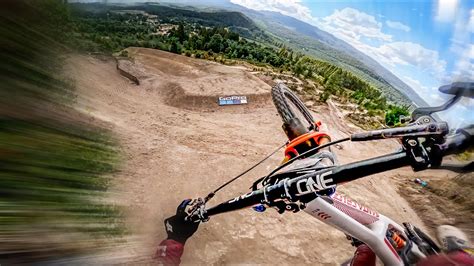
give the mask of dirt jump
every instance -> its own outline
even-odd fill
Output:
[[[123,166],[113,177],[112,201],[124,207],[129,235],[124,245],[117,252],[121,262],[152,263],[152,256],[159,242],[166,237],[163,222],[164,218],[174,214],[177,204],[186,198],[202,197],[226,181],[254,164],[287,140],[281,128],[281,121],[271,101],[270,86],[243,67],[235,67],[150,49],[129,48],[128,52],[136,67],[144,74],[138,86],[119,74],[115,60],[103,60],[83,55],[71,55],[65,71],[76,80],[77,96],[75,108],[93,117],[92,123],[104,121],[120,142]],[[184,264],[304,264],[332,265],[339,264],[351,256],[354,250],[343,234],[302,212],[279,214],[271,209],[259,214],[250,208],[210,218],[209,222],[202,224],[197,232],[187,243],[182,260]],[[400,222],[409,221],[423,228],[423,223],[417,214],[398,193],[393,171],[368,177],[337,187],[339,191],[355,200]],[[340,162],[345,163],[388,153],[400,146],[394,141],[360,143],[348,143],[335,150]],[[275,156],[218,194],[209,204],[213,205],[246,192],[253,181],[277,166],[283,157],[283,150],[279,156]],[[322,122],[334,140],[360,129],[346,125],[332,104],[313,107],[314,117]],[[230,106],[217,106],[218,96],[248,95],[248,105]],[[414,174],[407,168],[397,172],[410,176]]]

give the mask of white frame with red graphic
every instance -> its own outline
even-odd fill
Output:
[[[406,239],[408,238],[404,232],[404,228],[389,218],[365,207],[348,198],[336,193],[330,197],[319,197],[308,203],[304,211],[323,222],[344,232],[349,235],[354,237],[367,244],[382,262],[386,265],[404,265],[402,260],[386,236],[387,229],[395,229],[399,235]],[[426,257],[418,248],[414,242],[411,251],[414,255],[420,258]]]

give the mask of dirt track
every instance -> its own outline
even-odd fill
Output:
[[[164,218],[173,214],[177,205],[183,198],[204,196],[211,190],[242,171],[286,141],[276,110],[271,103],[269,92],[270,87],[245,70],[154,50],[134,49],[135,62],[143,67],[148,75],[138,87],[118,74],[113,60],[103,61],[90,57],[75,55],[70,58],[67,70],[77,81],[78,92],[77,109],[107,123],[120,140],[124,156],[122,170],[114,176],[117,202],[126,206],[126,213],[132,237],[128,248],[123,250],[126,260],[146,262],[150,259],[157,245],[165,236],[162,222]],[[248,263],[271,264],[279,263],[288,264],[314,263],[335,265],[350,257],[354,250],[341,232],[331,228],[303,213],[278,215],[273,209],[260,214],[248,209],[211,218],[209,222],[201,225],[194,237],[187,242],[183,263],[214,264]],[[350,183],[339,188],[343,193],[400,222],[407,221],[420,225],[421,221],[405,200],[397,194],[396,187],[390,178],[394,172],[390,172]],[[343,149],[335,151],[342,163],[375,156],[390,152],[397,146],[395,142],[390,141],[382,143],[343,144]],[[252,181],[277,165],[282,156],[276,156],[216,196],[211,204],[233,197],[247,190]],[[342,123],[333,106],[320,106],[314,117],[326,123],[330,133],[336,139],[353,130]],[[252,94],[259,100],[246,106],[216,107],[217,96],[237,94]],[[200,96],[213,99],[212,103],[198,101]],[[191,97],[194,101],[178,102]],[[192,108],[183,105],[191,104]]]

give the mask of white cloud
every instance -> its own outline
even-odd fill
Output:
[[[422,85],[419,81],[412,78],[408,76],[402,76],[403,80],[410,86],[415,89],[427,90],[428,88]]]
[[[427,49],[419,44],[410,42],[392,42],[392,36],[381,32],[382,24],[378,21],[373,16],[352,8],[346,8],[342,10],[337,10],[329,16],[323,18],[318,21],[318,26],[327,31],[344,40],[359,50],[377,60],[378,62],[392,70],[396,69],[396,65],[413,66],[419,68],[437,78],[444,76],[447,62],[440,59],[437,51]],[[369,45],[363,42],[362,37],[381,41],[385,43],[377,47]]]
[[[407,32],[408,32],[412,29],[410,27],[400,22],[396,21],[387,20],[386,22],[387,26],[394,29],[401,30]]]
[[[392,41],[392,36],[384,33],[381,31],[382,23],[378,22],[375,17],[368,14],[352,8],[345,8],[341,10],[335,10],[333,14],[318,20],[318,25],[330,32],[345,40],[356,39],[354,40],[359,40],[363,37],[370,39],[386,41]]]
[[[458,60],[456,61],[454,71],[447,78],[448,81],[474,81],[474,45],[470,44],[461,52]]]
[[[437,13],[435,17],[436,20],[440,22],[450,22],[454,20],[455,19],[458,7],[458,0],[438,0]]]
[[[474,9],[471,9],[470,12],[470,17],[469,19],[467,29],[468,27],[469,32],[474,33]]]
[[[443,78],[445,82],[460,81],[465,81],[467,80],[474,81],[474,45],[472,42],[472,34],[474,31],[474,9],[463,11],[467,13],[460,12],[457,17],[453,26],[454,33],[450,41],[451,42],[450,51],[457,56],[454,65],[453,72]]]
[[[376,56],[383,61],[403,65],[411,65],[429,73],[434,77],[440,77],[445,74],[446,66],[447,65],[446,61],[440,59],[437,51],[432,50],[425,48],[419,44],[410,42],[394,42],[382,45],[374,50],[376,52]]]
[[[382,26],[381,17],[376,17],[353,8],[346,8],[339,10],[335,10],[331,15],[321,18],[312,17],[310,9],[303,5],[302,0],[231,0],[232,3],[238,4],[251,9],[274,11],[290,16],[317,26],[326,31],[347,42],[360,51],[370,56],[395,73],[398,67],[403,66],[411,66],[430,74],[433,78],[438,79],[446,76],[446,61],[441,59],[437,51],[428,49],[419,44],[410,42],[393,42],[393,36],[382,31]],[[387,26],[410,32],[410,27],[399,22],[386,20]],[[370,40],[376,43],[382,43],[379,45],[368,45],[366,40]]]
[[[259,10],[279,12],[285,15],[290,16],[309,23],[314,24],[314,19],[311,14],[311,10],[307,7],[301,4],[301,0],[230,0],[232,3],[246,7],[250,9]]]

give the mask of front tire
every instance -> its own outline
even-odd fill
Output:
[[[300,136],[305,134],[314,129],[315,125],[314,119],[308,109],[298,97],[282,83],[277,83],[272,89],[272,96],[273,102],[283,122],[282,128],[290,141]]]
[[[273,102],[283,122],[284,123],[288,124],[293,120],[291,119],[297,118],[295,111],[299,111],[306,121],[311,126],[306,129],[311,130],[314,126],[315,121],[308,109],[295,93],[292,92],[287,86],[282,83],[277,83],[272,89],[272,96]],[[293,110],[290,106],[290,102],[295,106],[297,110]]]

